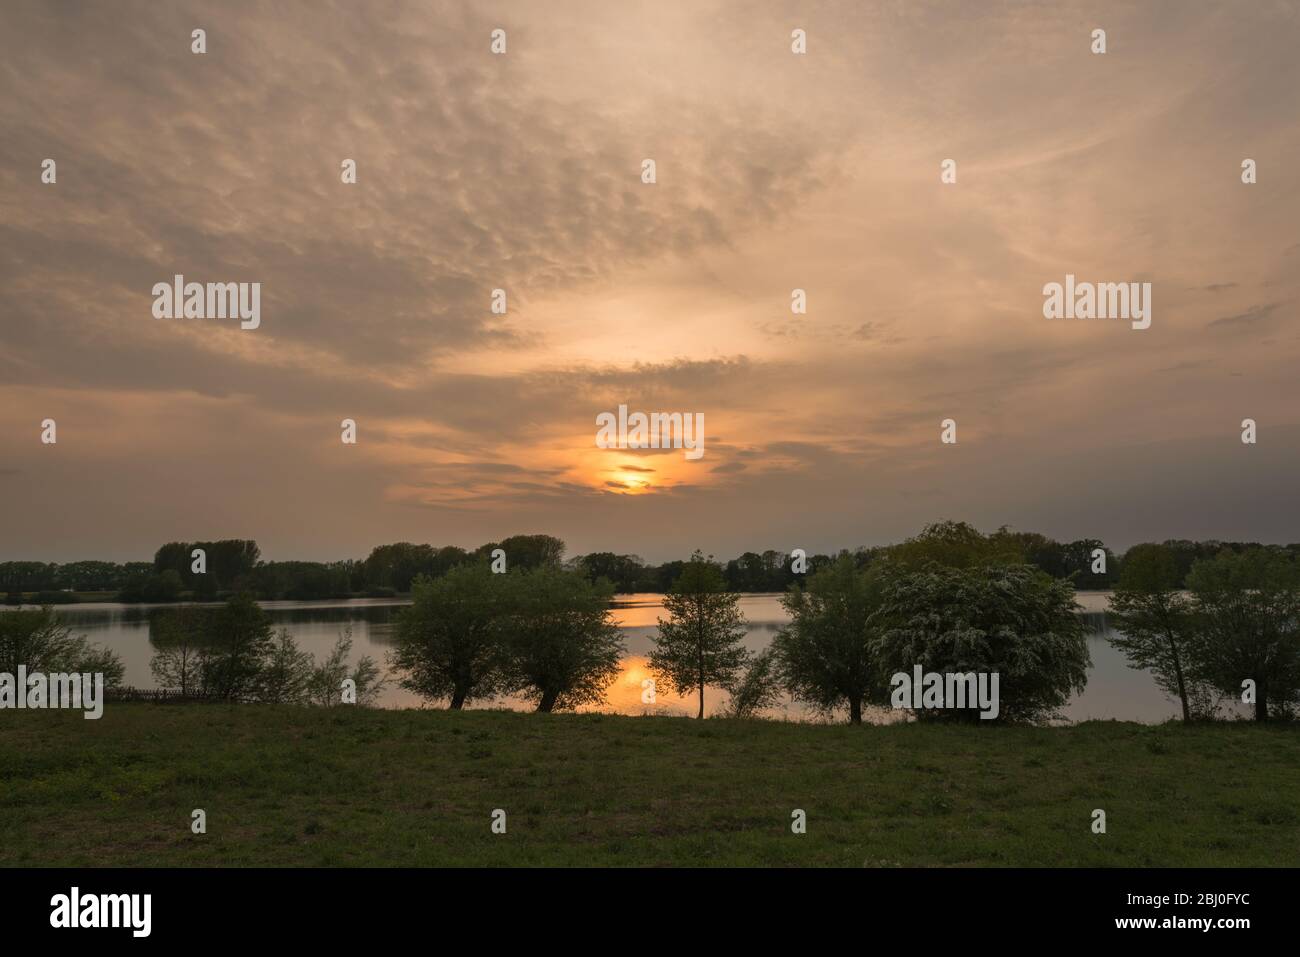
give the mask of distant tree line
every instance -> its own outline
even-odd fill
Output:
[[[73,600],[68,591],[117,593],[135,578],[151,574],[154,566],[149,562],[134,562],[122,564],[104,561],[81,561],[62,564],[27,561],[0,562],[0,589],[5,595],[8,604],[20,604],[24,595],[34,595],[34,604],[55,604]]]
[[[358,597],[392,597],[410,593],[415,578],[439,578],[460,564],[488,561],[496,549],[504,551],[510,569],[527,570],[557,563],[583,574],[591,582],[606,580],[617,595],[640,592],[667,593],[689,563],[679,560],[650,565],[636,555],[595,552],[564,560],[565,542],[550,535],[516,535],[472,549],[400,542],[375,547],[366,559],[329,562],[262,561],[256,541],[170,542],[158,549],[152,562],[82,561],[64,564],[23,561],[0,562],[0,589],[9,604],[55,604],[75,600],[74,592],[111,593],[118,601],[161,603],[189,600],[211,601],[242,593],[264,600],[312,600]],[[987,547],[1006,560],[1027,564],[1082,590],[1115,588],[1128,555],[1115,555],[1098,540],[1084,539],[1062,543],[1037,533],[1012,531],[1004,527],[986,536]],[[805,572],[796,571],[789,551],[748,552],[719,564],[727,591],[741,593],[783,593],[807,575],[847,558],[860,570],[912,546],[905,543],[807,555]],[[1176,587],[1185,588],[1193,565],[1227,551],[1238,555],[1263,547],[1256,543],[1173,540],[1159,544],[1170,555]],[[197,547],[206,551],[205,573],[194,573],[192,554]],[[1293,558],[1300,557],[1300,543],[1281,549]],[[1100,548],[1105,558],[1099,571],[1095,555]]]

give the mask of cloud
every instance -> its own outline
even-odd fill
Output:
[[[24,505],[6,531],[7,557],[148,556],[161,540],[251,535],[278,557],[351,556],[389,538],[476,542],[542,526],[580,546],[672,556],[686,527],[717,551],[820,536],[829,548],[918,530],[944,494],[978,517],[1072,536],[1191,535],[1160,503],[1164,484],[1222,467],[1223,409],[1245,409],[1276,431],[1300,420],[1292,389],[1297,339],[1220,335],[1225,330],[1266,329],[1300,293],[1291,255],[1298,199],[1267,171],[1300,147],[1285,92],[1300,83],[1286,5],[1227,10],[1185,4],[825,3],[804,11],[810,54],[791,55],[787,15],[731,1],[474,5],[451,3],[73,4],[16,0],[0,39],[0,437],[7,494]],[[1043,321],[1040,288],[1068,273],[1103,281],[1151,280],[1153,327]],[[151,319],[151,286],[178,272],[195,281],[261,281],[263,326]],[[596,449],[594,416],[618,407],[705,414],[705,457],[692,464],[677,450]],[[1156,439],[1171,459],[1128,487],[1107,481],[1107,464]],[[1292,512],[1281,492],[1243,498],[1241,527]],[[1289,462],[1281,455],[1245,467],[1270,491]],[[1112,53],[1092,57],[1085,23],[1105,22]],[[34,422],[58,418],[60,444],[42,448]],[[1260,158],[1259,184],[1239,183],[1240,156]],[[510,53],[493,57],[486,37],[504,23]],[[939,446],[939,421],[958,420],[959,445]],[[338,442],[343,417],[358,421],[358,445]],[[195,24],[208,30],[208,54],[188,51]],[[793,288],[808,291],[808,315],[788,313]],[[42,158],[58,160],[58,184],[40,183]],[[958,183],[939,183],[939,161],[956,159]],[[58,513],[76,535],[53,534],[42,516]],[[342,159],[357,160],[358,184],[340,182]],[[640,183],[644,158],[657,161],[658,183]],[[505,316],[490,311],[495,288],[508,292]],[[1231,315],[1223,296],[1257,302]]]
[[[1256,323],[1269,318],[1281,303],[1273,303],[1252,305],[1243,312],[1213,320],[1209,325],[1214,326],[1232,325],[1233,326],[1251,323]]]

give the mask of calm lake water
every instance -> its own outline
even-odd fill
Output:
[[[1177,703],[1165,697],[1148,674],[1128,668],[1125,659],[1106,642],[1108,593],[1086,592],[1078,595],[1089,634],[1092,662],[1086,691],[1069,703],[1064,713],[1070,720],[1109,719],[1156,722],[1180,715]],[[262,602],[276,628],[288,628],[302,649],[323,660],[342,631],[351,625],[354,659],[368,654],[387,672],[386,654],[391,647],[394,616],[408,603],[399,600],[361,599],[348,601]],[[697,704],[659,691],[655,706],[641,704],[642,680],[650,675],[645,668],[658,618],[664,615],[661,594],[620,595],[613,609],[627,648],[622,674],[610,689],[606,705],[599,710],[630,714],[653,713],[695,715]],[[149,610],[158,606],[88,603],[58,607],[58,612],[74,631],[115,650],[124,661],[127,684],[143,688],[155,687],[150,671]],[[749,624],[746,645],[756,651],[766,647],[788,618],[776,595],[751,595],[740,598],[740,606]],[[380,704],[386,708],[422,707],[423,700],[392,683],[382,692]],[[769,715],[796,720],[812,720],[798,703],[787,701]],[[711,688],[706,690],[706,711],[711,713],[725,701],[725,693]],[[524,707],[519,701],[500,699],[475,704],[479,707]],[[889,720],[893,713],[873,714],[874,720]]]

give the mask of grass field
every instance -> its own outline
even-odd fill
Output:
[[[99,722],[68,711],[0,711],[0,865],[783,865],[891,866],[904,865],[1300,865],[1300,729],[1234,724],[1191,727],[1098,722],[1060,728],[909,725],[851,727],[650,717],[204,705],[111,704]],[[191,810],[206,810],[207,834],[191,834]],[[1107,834],[1091,833],[1092,809],[1107,811]],[[791,811],[807,811],[807,834],[791,833]],[[491,833],[491,814],[506,810],[507,833]]]

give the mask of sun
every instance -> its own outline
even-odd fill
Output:
[[[645,494],[653,490],[655,486],[647,476],[643,473],[620,470],[616,469],[611,472],[611,480],[620,484],[625,487],[618,490],[619,494]]]

